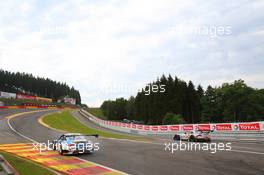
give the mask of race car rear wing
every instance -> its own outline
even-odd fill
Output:
[[[83,135],[86,136],[93,136],[97,138],[100,136],[97,134],[91,134],[89,135]]]

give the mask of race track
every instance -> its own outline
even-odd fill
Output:
[[[93,154],[77,156],[83,159],[87,160],[131,174],[140,175],[176,174],[193,175],[215,174],[224,175],[228,174],[233,175],[246,175],[250,174],[255,175],[264,175],[264,143],[232,143],[232,151],[223,151],[213,154],[208,151],[177,151],[172,154],[169,152],[164,150],[165,147],[164,142],[168,142],[170,140],[154,140],[150,142],[131,141],[123,140],[101,138],[100,141],[101,146],[99,151]],[[43,111],[24,115],[10,119],[10,124],[17,133],[11,130],[5,117],[21,111],[22,110],[0,110],[0,119],[1,123],[0,128],[0,143],[13,143],[30,142],[27,139],[22,137],[21,134],[38,142],[47,142],[47,140],[53,140],[58,138],[62,133],[45,127],[38,123],[38,118],[47,113],[53,112],[55,111]],[[84,123],[90,127],[94,125],[87,120]],[[77,117],[81,118],[81,116],[74,116]],[[85,120],[84,118],[80,120]]]

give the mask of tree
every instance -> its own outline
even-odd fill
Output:
[[[0,90],[3,91],[15,93],[26,93],[26,94],[38,96],[50,98],[54,99],[55,101],[60,97],[68,95],[71,97],[76,99],[76,104],[81,104],[81,99],[79,91],[74,89],[74,87],[70,87],[64,83],[54,81],[47,78],[34,77],[32,74],[22,73],[18,72],[14,73],[0,69]]]
[[[130,119],[138,120],[142,120],[146,123],[151,124],[171,123],[172,117],[165,117],[168,113],[181,115],[184,121],[188,123],[213,122],[223,122],[248,121],[263,120],[264,98],[264,89],[254,89],[246,85],[246,83],[242,80],[237,80],[232,83],[225,83],[219,87],[213,87],[209,85],[205,92],[200,84],[195,89],[195,86],[190,80],[187,85],[187,83],[175,76],[173,79],[171,75],[167,77],[163,75],[155,81],[146,85],[135,97],[132,97],[128,100],[123,99],[124,103],[120,103],[118,100],[112,101],[105,101],[101,107],[105,114],[104,115],[108,116],[112,119],[122,119],[124,115]],[[144,89],[146,90],[152,85],[165,85],[166,89],[165,93],[157,92],[150,92],[147,96],[144,92]]]
[[[167,113],[164,117],[162,121],[162,124],[166,125],[173,124],[183,124],[184,122],[184,121],[183,117],[179,114],[175,115],[177,114],[170,113]]]

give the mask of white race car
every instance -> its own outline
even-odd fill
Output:
[[[66,154],[72,154],[87,153],[91,153],[95,150],[99,150],[99,143],[97,143],[95,142],[95,138],[99,138],[97,134],[93,135],[85,135],[78,133],[66,133],[68,134],[63,134],[63,135],[59,137],[59,139],[53,141],[53,150],[57,150],[61,155]]]
[[[187,131],[182,134],[174,134],[176,135],[172,138],[175,140],[183,140],[195,142],[196,141],[200,141],[209,142],[211,141],[210,132],[211,131]]]

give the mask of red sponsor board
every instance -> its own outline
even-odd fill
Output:
[[[122,127],[126,127],[126,123],[122,123]]]
[[[216,124],[215,127],[216,130],[219,131],[231,131],[232,129],[232,125],[230,124]]]
[[[144,130],[148,130],[146,131],[150,130],[150,126],[145,125],[144,128]]]
[[[36,100],[36,96],[34,96],[22,94],[17,93],[16,96],[17,99],[23,99]]]
[[[127,124],[127,128],[131,128],[131,124]]]
[[[143,125],[139,125],[138,124],[137,129],[143,129]]]
[[[137,125],[136,124],[132,124],[132,128],[135,129],[136,129]]]
[[[173,126],[169,126],[169,129],[172,131],[179,131],[180,129],[179,125],[171,125]]]
[[[159,126],[159,130],[162,131],[167,131],[168,130],[168,126],[161,126],[163,125]]]
[[[158,131],[158,126],[151,126],[151,130],[154,131]]]
[[[209,131],[210,129],[210,125],[208,124],[201,124],[203,125],[198,125],[197,128],[199,131]]]
[[[191,130],[193,130],[193,125],[183,125],[183,127],[182,127],[184,131]]]
[[[240,123],[239,126],[239,130],[260,130],[260,124],[258,123]]]

